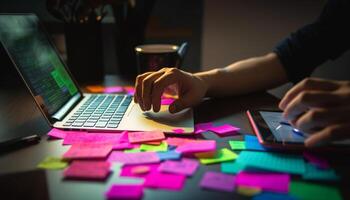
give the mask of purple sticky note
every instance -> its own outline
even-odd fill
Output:
[[[112,151],[113,145],[111,144],[105,144],[101,143],[97,144],[91,143],[79,143],[81,144],[76,144],[72,145],[68,151],[63,155],[64,158],[69,159],[91,159],[106,158],[111,151]]]
[[[304,152],[303,155],[306,160],[310,163],[314,165],[319,168],[323,169],[327,169],[330,168],[329,162],[326,159],[319,156],[311,153],[309,152]]]
[[[60,129],[54,128],[52,128],[48,133],[47,135],[53,138],[64,139],[67,133],[68,132],[70,131],[65,131]]]
[[[145,177],[149,174],[155,172],[157,172],[159,165],[160,164],[143,164],[141,165],[129,165],[123,166],[121,172],[120,171],[120,176],[133,177]]]
[[[161,105],[168,105],[172,104],[175,100],[176,99],[167,98],[163,98],[165,99],[161,99]]]
[[[160,160],[156,153],[154,152],[137,152],[133,153],[117,152],[112,152],[109,157],[108,160],[110,162],[118,162],[122,163],[126,165],[135,165],[139,164],[156,163],[160,162]]]
[[[105,179],[108,175],[110,171],[110,163],[102,161],[73,161],[71,165],[64,171],[64,178],[83,179]]]
[[[157,173],[152,173],[147,176],[144,183],[144,186],[157,189],[157,188],[161,189],[176,190],[180,190],[182,189],[186,179],[186,176],[182,175],[175,174],[159,173],[155,172]]]
[[[215,151],[216,149],[216,141],[214,140],[200,140],[202,141],[189,142],[177,147],[176,150],[177,152],[184,153],[193,153],[204,152]]]
[[[242,171],[237,174],[236,179],[236,185],[245,186],[256,187],[261,189],[265,191],[277,192],[282,193],[288,193],[289,191],[289,186],[290,178],[289,174],[280,173],[264,172],[252,172]]]
[[[213,127],[213,123],[211,122],[207,122],[209,123],[199,123],[194,125],[194,132],[197,134],[204,132],[208,130]]]
[[[106,93],[119,93],[124,91],[123,87],[119,86],[107,86],[109,87],[105,87],[103,92]]]
[[[135,88],[132,86],[125,86],[124,89],[127,94],[133,96],[135,93]]]
[[[229,124],[225,124],[220,126],[211,127],[209,130],[215,133],[222,135],[232,134],[236,134],[240,129],[240,128],[233,126]]]
[[[208,171],[210,172],[206,172],[202,179],[200,183],[200,187],[208,189],[216,190],[221,191],[225,191],[230,192],[234,190],[235,186],[235,177],[232,175],[225,174],[218,172],[214,172]]]
[[[160,165],[158,169],[160,172],[173,173],[177,174],[181,174],[189,176],[193,175],[198,168],[199,164],[198,160],[190,159],[183,158],[182,160],[178,161],[167,160]]]
[[[63,145],[67,145],[81,143],[115,143],[119,142],[121,135],[120,133],[95,133],[79,132],[75,132],[69,131],[66,135],[65,139],[64,137]]]
[[[142,199],[143,195],[143,186],[142,184],[134,185],[129,184],[131,185],[124,184],[126,185],[118,184],[113,184],[105,194],[105,197],[108,199],[114,199],[133,200],[137,200]]]
[[[178,129],[172,129],[173,132],[176,133],[180,134],[185,132],[185,130],[180,128],[176,128]]]

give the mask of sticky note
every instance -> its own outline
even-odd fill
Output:
[[[182,174],[187,176],[191,176],[195,173],[199,166],[199,162],[197,160],[184,158],[182,160],[176,161],[168,160],[162,163],[161,164],[158,169],[160,172],[173,173],[178,174]]]
[[[163,142],[161,141],[149,141],[147,142],[143,142],[143,144],[154,145],[159,145]]]
[[[152,152],[167,151],[168,149],[168,145],[165,141],[163,142],[159,145],[155,145],[143,144],[140,145],[140,150],[143,151]]]
[[[104,93],[119,93],[124,91],[123,87],[119,86],[107,86],[109,87],[104,87],[103,92]]]
[[[129,95],[133,96],[135,92],[135,88],[132,86],[127,86],[123,87],[126,93]]]
[[[120,174],[120,176],[133,177],[144,177],[148,175],[150,173],[157,172],[158,170],[159,164],[157,163],[153,164],[149,164],[133,165],[127,165],[122,167]],[[149,169],[146,169],[147,168]]]
[[[236,174],[241,171],[245,169],[245,165],[243,165],[238,162],[234,161],[229,161],[231,162],[227,162],[221,163],[221,170],[223,173]]]
[[[290,185],[290,195],[294,196],[298,199],[304,199],[309,200],[313,199],[322,200],[341,200],[342,198],[340,194],[338,189],[336,187],[320,185],[318,184],[309,183],[296,181],[292,181]]]
[[[68,163],[60,158],[54,157],[48,156],[50,157],[47,157],[37,165],[38,168],[45,169],[63,169],[67,167],[68,165]]]
[[[64,139],[67,133],[67,131],[61,130],[56,128],[52,128],[48,133],[47,135],[53,138]]]
[[[194,153],[195,157],[200,158],[214,158],[216,154],[216,151],[211,151],[209,152],[195,153],[195,155]]]
[[[111,162],[118,162],[128,165],[144,164],[151,163],[156,163],[160,162],[160,160],[155,152],[138,152],[134,153],[116,152],[112,152],[108,158],[108,161]]]
[[[252,196],[254,196],[262,192],[262,190],[261,189],[256,187],[242,186],[237,186],[236,190],[238,194],[251,197]]]
[[[206,172],[200,182],[200,187],[202,188],[220,191],[223,191],[230,192],[234,191],[235,185],[235,178],[233,175],[229,175],[218,172],[208,171],[210,172]]]
[[[245,145],[247,150],[253,150],[262,151],[266,151],[266,147],[265,149],[259,142],[256,136],[246,135],[244,137],[245,141]]]
[[[120,184],[113,184],[105,194],[106,199],[119,199],[128,200],[126,199],[133,200],[137,200],[142,199],[143,195],[143,188],[142,184],[135,185],[129,184],[124,184],[126,185]]]
[[[209,130],[215,133],[220,135],[235,134],[240,130],[240,128],[233,126],[229,124],[223,124],[225,125],[217,126],[209,128]]]
[[[186,131],[184,129],[178,128],[176,129],[172,129],[173,132],[179,134],[183,133]]]
[[[332,168],[322,169],[317,167],[310,163],[306,163],[306,172],[302,175],[303,179],[308,180],[321,180],[332,181],[336,181],[340,179],[340,177],[336,174],[335,170],[331,169]]]
[[[113,145],[100,143],[101,144],[87,143],[79,143],[81,144],[76,144],[72,145],[68,151],[63,155],[64,158],[69,159],[92,159],[103,158],[107,157],[110,152],[112,151]]]
[[[114,143],[113,146],[113,150],[123,150],[127,149],[138,148],[138,146],[136,146],[133,144],[131,144],[127,142],[124,142],[120,143]]]
[[[182,189],[186,179],[186,176],[177,174],[173,174],[165,173],[157,172],[159,173],[151,173],[147,176],[145,180],[144,185],[146,187],[157,189],[162,189],[173,190],[177,191]]]
[[[297,198],[289,195],[287,194],[277,193],[263,192],[253,197],[252,200],[297,200]]]
[[[245,141],[229,141],[229,144],[232,150],[245,150],[246,148]]]
[[[212,122],[209,122],[205,123],[199,123],[194,125],[194,132],[197,134],[208,131],[212,126],[213,128],[213,124]]]
[[[213,157],[215,158],[201,158],[199,159],[202,164],[211,164],[216,163],[229,161],[233,160],[237,158],[237,154],[231,151],[226,148],[224,148],[217,151],[215,156]]]
[[[289,174],[282,173],[260,172],[252,172],[242,171],[237,174],[236,179],[236,184],[242,186],[256,187],[266,191],[284,193],[288,193],[289,189],[289,186],[290,178]]]
[[[202,141],[198,141],[186,143],[177,147],[176,150],[177,152],[184,153],[194,153],[203,152],[214,151],[216,148],[216,141],[214,140],[200,140]]]
[[[168,98],[162,98],[161,101],[161,105],[168,105],[172,104],[175,100],[176,99]]]
[[[329,162],[324,158],[315,154],[308,152],[304,152],[303,155],[306,160],[310,163],[322,169],[325,169],[330,168]]]
[[[104,179],[109,175],[110,171],[110,163],[102,161],[73,161],[71,165],[64,171],[64,177],[67,178],[71,178],[76,179],[74,178],[81,179]]]
[[[130,144],[131,143],[140,143],[144,142],[153,141],[164,140],[165,138],[165,136],[163,132],[159,131],[148,131],[146,132],[128,132],[128,136]]]
[[[134,148],[132,149],[125,149],[124,151],[125,153],[129,153],[142,152],[140,148]]]
[[[279,172],[285,172],[295,174],[301,174],[305,173],[305,164],[303,159],[301,156],[281,153],[260,152],[252,151],[242,151],[236,161],[240,163],[246,167],[250,167],[267,170]]]
[[[180,158],[181,156],[181,154],[173,150],[169,151],[163,152],[157,152],[157,155],[161,161],[166,160],[176,160]]]
[[[63,144],[66,145],[81,143],[107,143],[107,142],[111,143],[115,143],[119,142],[121,135],[120,133],[97,133],[77,132],[73,132],[71,131],[67,133],[65,138],[64,139]]]
[[[96,93],[102,93],[104,91],[104,87],[100,85],[88,85],[90,86],[86,86],[86,88],[89,92]]]
[[[168,145],[177,146],[183,145],[183,144],[191,142],[196,142],[197,140],[185,138],[172,137],[168,137],[166,140],[166,143],[167,141]]]

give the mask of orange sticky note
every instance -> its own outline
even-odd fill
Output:
[[[131,143],[139,143],[153,141],[157,141],[165,139],[165,136],[163,132],[159,131],[148,131],[144,132],[128,132],[128,136],[130,144]]]

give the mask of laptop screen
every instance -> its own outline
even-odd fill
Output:
[[[64,64],[58,55],[40,24],[37,17],[33,14],[29,14],[27,15],[0,15],[0,39],[19,71],[37,101],[46,114],[53,115],[70,100],[81,94],[65,68]]]

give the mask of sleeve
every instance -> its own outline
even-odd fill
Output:
[[[275,47],[274,51],[278,56],[288,76],[289,80],[295,83],[310,75],[315,68],[319,65],[330,59],[334,60],[350,48],[350,0],[329,0],[325,6],[319,18],[313,23],[305,26],[293,33],[288,37],[283,40]]]

